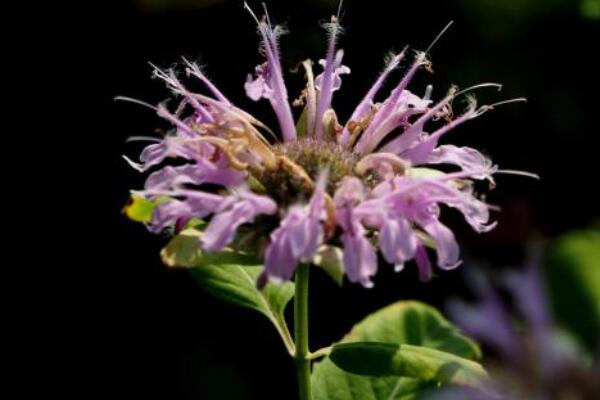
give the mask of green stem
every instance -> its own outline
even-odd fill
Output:
[[[296,365],[300,399],[303,400],[312,400],[311,379],[311,362],[309,358],[310,353],[309,349],[308,326],[308,291],[309,265],[302,264],[297,268],[295,283],[294,316],[295,344],[296,349],[294,357]]]
[[[284,318],[278,316],[272,319],[272,321],[278,332],[285,346],[287,351],[291,357],[295,357],[295,346],[294,341],[290,333]]]
[[[309,359],[311,360],[315,360],[315,359],[327,356],[330,354],[332,347],[333,346],[329,346],[324,348],[319,349],[316,351],[309,354]]]

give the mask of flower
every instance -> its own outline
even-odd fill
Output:
[[[453,86],[437,103],[432,100],[433,90],[429,85],[421,97],[406,89],[413,76],[423,69],[429,69],[428,51],[416,52],[405,74],[383,100],[377,100],[385,82],[409,56],[407,48],[387,60],[385,67],[343,126],[331,105],[334,93],[341,89],[342,75],[351,73],[343,63],[343,50],[336,48],[341,29],[337,15],[324,25],[328,34],[327,55],[319,62],[323,70],[315,78],[310,60],[303,61],[307,85],[299,98],[290,103],[280,60],[279,37],[286,32],[279,26],[273,26],[267,13],[260,19],[245,5],[257,24],[264,61],[249,74],[244,86],[248,96],[252,101],[269,100],[279,123],[276,135],[264,124],[231,102],[206,76],[196,64],[184,59],[186,75],[200,79],[207,91],[206,95],[189,91],[174,71],[154,67],[154,75],[165,82],[179,102],[174,112],[164,105],[150,106],[173,127],[162,139],[155,138],[142,152],[139,163],[127,160],[138,171],[155,170],[147,178],[144,189],[134,193],[151,201],[161,198],[153,213],[149,228],[156,233],[173,226],[177,229],[193,218],[206,220],[207,225],[198,243],[205,251],[217,252],[235,243],[240,231],[252,232],[265,259],[264,279],[290,279],[299,263],[312,261],[322,246],[342,247],[344,270],[349,280],[370,288],[377,269],[377,251],[400,272],[408,261],[415,258],[422,281],[432,278],[432,268],[427,248],[435,249],[438,268],[451,269],[460,264],[459,248],[452,230],[440,221],[443,206],[455,208],[478,233],[493,229],[487,204],[477,196],[473,183],[477,180],[493,180],[493,174],[500,172],[490,160],[475,149],[439,143],[451,129],[492,109],[494,105],[478,106],[471,96],[466,111],[453,118],[451,106],[454,100],[472,90],[497,84],[482,84],[460,91]],[[295,122],[291,105],[305,107],[302,116]],[[168,158],[183,161],[183,165],[158,167]],[[445,172],[434,168],[441,164],[455,167],[455,171]],[[268,141],[268,135],[282,138]],[[425,128],[433,124],[438,128]]]
[[[494,285],[490,275],[482,274],[484,268],[470,271],[468,277],[477,300],[474,304],[455,299],[448,304],[449,315],[470,335],[484,344],[497,355],[495,362],[488,363],[492,379],[477,390],[456,387],[444,389],[428,398],[432,400],[476,399],[484,400],[551,399],[587,399],[598,398],[600,387],[598,365],[590,366],[590,358],[565,330],[554,323],[551,313],[550,300],[545,290],[541,249],[534,247],[531,259],[522,270],[505,271],[500,277],[500,285]],[[499,289],[503,289],[511,301],[507,302]]]

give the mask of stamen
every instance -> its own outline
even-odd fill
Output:
[[[455,21],[450,21],[441,31],[431,43],[424,53],[429,53],[430,51],[437,42],[445,33],[450,27],[453,23]]]
[[[486,203],[485,203],[488,209],[492,211],[498,212],[502,211],[502,208],[500,206],[492,204]]]
[[[502,169],[501,170],[497,170],[496,173],[501,174],[506,174],[522,176],[532,178],[537,180],[541,180],[541,178],[538,174],[525,171],[518,170]]]
[[[476,118],[500,105],[502,105],[520,102],[527,102],[527,98],[522,97],[520,98],[511,99],[499,102],[489,105],[485,105],[481,107],[476,111],[472,117],[472,118]]]
[[[162,139],[154,137],[146,136],[130,136],[132,137],[128,137],[125,141],[127,143],[133,142],[146,141],[158,143],[162,141]]]
[[[465,171],[456,172],[443,174],[438,177],[431,178],[430,181],[443,181],[460,179],[467,178],[478,175],[490,175],[497,172],[496,166],[485,168],[481,168]]]
[[[144,172],[144,170],[143,166],[139,163],[133,161],[128,157],[124,155],[122,155],[122,157],[131,167],[139,172]]]
[[[336,16],[338,20],[340,19],[343,5],[344,0],[339,0],[337,10]]]
[[[458,92],[455,96],[457,97],[463,94],[476,89],[488,87],[494,87],[498,88],[498,92],[502,90],[503,86],[502,84],[494,83],[481,83],[483,84],[479,84],[471,86]]]
[[[249,12],[251,16],[255,21],[258,24],[260,24],[260,22],[256,15],[246,1],[244,1],[244,9],[245,9]]]
[[[264,15],[266,19],[267,23],[270,29],[272,26],[270,18],[266,4],[266,3],[263,2],[261,3],[264,11]]]
[[[519,97],[521,98],[518,98],[506,100],[489,105],[489,107],[493,108],[497,106],[502,105],[520,102],[527,102],[527,99],[523,97]]]
[[[144,101],[129,97],[125,96],[117,96],[113,99],[116,101],[123,101],[132,103],[140,105],[148,108],[153,110],[157,112],[158,108]]]

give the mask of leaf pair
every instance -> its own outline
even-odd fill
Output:
[[[315,365],[312,376],[314,400],[403,400],[420,398],[443,384],[452,384],[476,386],[487,377],[481,365],[471,360],[481,357],[477,344],[463,335],[433,308],[418,302],[405,301],[393,304],[372,314],[356,325],[341,342],[333,346],[328,357]],[[284,309],[294,294],[294,283],[290,282],[279,284],[269,283],[260,291],[256,282],[263,268],[258,260],[251,255],[230,251],[213,254],[202,254],[198,245],[200,231],[187,228],[174,238],[161,253],[166,265],[189,267],[192,274],[203,288],[215,296],[230,303],[255,310],[267,317],[276,328],[290,353],[294,354],[294,344],[284,320]]]
[[[442,384],[477,386],[487,378],[482,366],[471,360],[481,357],[477,344],[462,334],[433,308],[419,302],[403,301],[391,305],[372,314],[355,326],[349,334],[339,343],[334,345],[329,356],[315,366],[313,373],[314,400],[403,400],[423,398]]]

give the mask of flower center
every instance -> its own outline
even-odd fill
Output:
[[[328,180],[331,186],[327,189],[334,189],[337,184],[343,177],[354,175],[354,168],[358,160],[355,155],[335,142],[322,140],[316,140],[313,138],[302,138],[300,140],[288,143],[281,143],[276,145],[274,150],[276,154],[286,156],[292,161],[304,169],[314,181],[322,171],[327,168],[329,172]]]
[[[354,168],[358,160],[357,156],[334,142],[323,140],[319,141],[312,138],[302,138],[296,141],[274,145],[273,150],[277,156],[285,157],[305,172],[314,182],[323,170],[328,169],[327,192],[332,196],[340,180],[347,176],[355,176]],[[264,171],[254,174],[271,197],[284,204],[292,204],[299,201],[307,201],[313,191],[307,189],[300,175],[286,168],[281,168],[273,171]]]

